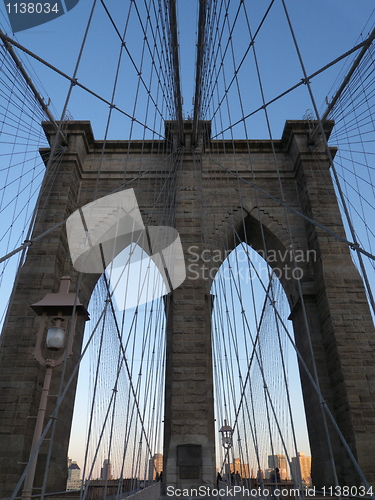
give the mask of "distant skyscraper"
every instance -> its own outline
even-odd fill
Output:
[[[288,475],[288,469],[286,457],[284,454],[279,454],[277,455],[269,455],[268,458],[268,468],[273,469],[279,468],[280,478],[283,480],[287,479]]]
[[[264,475],[263,477],[268,480],[272,478],[274,474],[274,470],[276,469],[272,468],[268,468],[264,470]]]
[[[292,457],[292,465],[291,463],[292,472],[296,485],[301,487],[302,486],[311,484],[311,456],[306,457],[304,452],[298,452],[296,457]],[[297,466],[299,461],[299,467]]]
[[[159,453],[156,453],[149,461],[149,481],[153,481],[156,480],[158,474],[159,477],[163,469],[163,455]]]
[[[234,458],[234,463],[230,463],[230,472],[235,474],[239,474],[241,478],[250,478],[250,475],[249,466],[250,465],[241,463],[241,459],[239,458]]]
[[[111,464],[109,460],[107,459],[105,459],[103,463],[103,467],[101,469],[101,474],[100,478],[103,480],[109,480],[113,479],[111,468]]]
[[[81,480],[80,476],[81,472],[80,468],[75,461],[68,459],[68,478],[66,488],[68,490],[79,490],[81,487]]]

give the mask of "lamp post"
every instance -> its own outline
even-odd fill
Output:
[[[229,485],[231,485],[231,481],[230,462],[229,449],[232,448],[233,444],[233,430],[230,425],[228,425],[226,420],[224,420],[224,424],[219,431],[221,433],[222,439],[222,445],[226,451],[228,455],[228,467]]]
[[[29,459],[30,463],[27,472],[22,493],[22,500],[31,500],[37,462],[38,456],[38,450],[35,454],[34,458],[31,460],[38,443],[42,434],[53,368],[59,365],[72,354],[73,339],[75,332],[75,326],[78,315],[83,316],[87,321],[89,318],[86,308],[80,303],[75,293],[69,293],[70,277],[63,276],[60,281],[60,288],[58,293],[49,293],[40,301],[30,306],[41,318],[36,343],[33,354],[36,359],[41,365],[46,367],[43,387],[40,401]],[[66,333],[61,325],[65,321],[64,316],[66,317],[66,321],[72,320],[71,333],[67,340]],[[65,346],[59,358],[52,353],[59,351]],[[49,326],[46,335],[44,330],[52,320],[54,324]],[[48,357],[44,357],[43,353],[44,349]],[[71,316],[75,309],[75,315]]]

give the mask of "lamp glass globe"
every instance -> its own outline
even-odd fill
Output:
[[[46,343],[47,348],[53,350],[58,350],[62,348],[64,344],[65,336],[65,331],[63,328],[54,326],[55,327],[50,327],[47,332]]]

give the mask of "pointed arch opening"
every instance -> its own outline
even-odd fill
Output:
[[[94,488],[101,488],[108,494],[127,494],[154,483],[162,471],[162,465],[159,457],[162,453],[164,397],[165,357],[165,281],[151,258],[137,244],[130,244],[108,266],[97,282],[90,299],[91,320],[86,326],[83,345],[90,344],[81,365],[78,381],[69,451],[70,458],[77,462],[81,470],[81,479]]]
[[[262,481],[266,483],[274,481],[276,467],[281,481],[291,480],[303,486],[311,484],[311,458],[297,357],[293,346],[294,338],[290,316],[290,302],[279,278],[285,280],[285,272],[277,267],[284,254],[278,254],[278,249],[265,254],[256,251],[246,243],[240,243],[230,254],[221,265],[212,284],[211,293],[214,297],[212,317],[212,339],[213,353],[217,467],[222,479],[228,483],[251,487]],[[220,430],[225,421],[233,428],[232,446],[227,449],[223,447],[220,436]]]

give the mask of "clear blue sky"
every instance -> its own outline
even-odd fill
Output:
[[[317,0],[313,2],[288,0],[287,4],[308,73],[312,73],[355,45],[374,8],[372,0],[342,0]],[[79,4],[65,15],[49,23],[16,34],[19,42],[66,73],[72,75],[91,6],[89,0],[80,0]],[[287,27],[280,0],[274,5],[258,39],[258,55],[265,88],[266,99],[271,99],[301,79],[302,75]],[[101,6],[98,2],[78,76],[79,81],[110,100],[114,70],[119,48],[119,42]],[[179,1],[178,6],[181,74],[185,113],[190,111],[194,90],[194,69],[198,2]],[[104,123],[108,110],[106,105],[98,102],[76,87],[68,108],[74,119],[92,120],[96,138],[102,138],[104,131]],[[305,87],[269,108],[277,137],[281,132],[285,119],[299,119],[311,105]],[[33,65],[54,105],[58,117],[61,110],[68,85],[66,81],[35,61]],[[132,98],[133,87],[129,88],[133,70],[124,56],[123,73],[115,103],[132,112]],[[330,96],[331,86],[342,65],[341,63],[312,82],[318,105],[323,105],[326,95]],[[242,69],[247,87],[243,94],[248,96],[246,109],[251,111],[257,107],[259,96],[251,62]],[[107,5],[121,31],[129,2],[109,0]],[[248,8],[254,32],[269,2],[249,2]],[[126,43],[139,61],[139,28],[134,18]],[[238,59],[248,41],[243,18],[235,32]],[[114,138],[125,137],[130,120],[120,117],[109,135]],[[267,136],[257,115],[253,134]],[[142,111],[138,108],[137,113],[142,117]],[[233,7],[232,19],[235,11]]]

